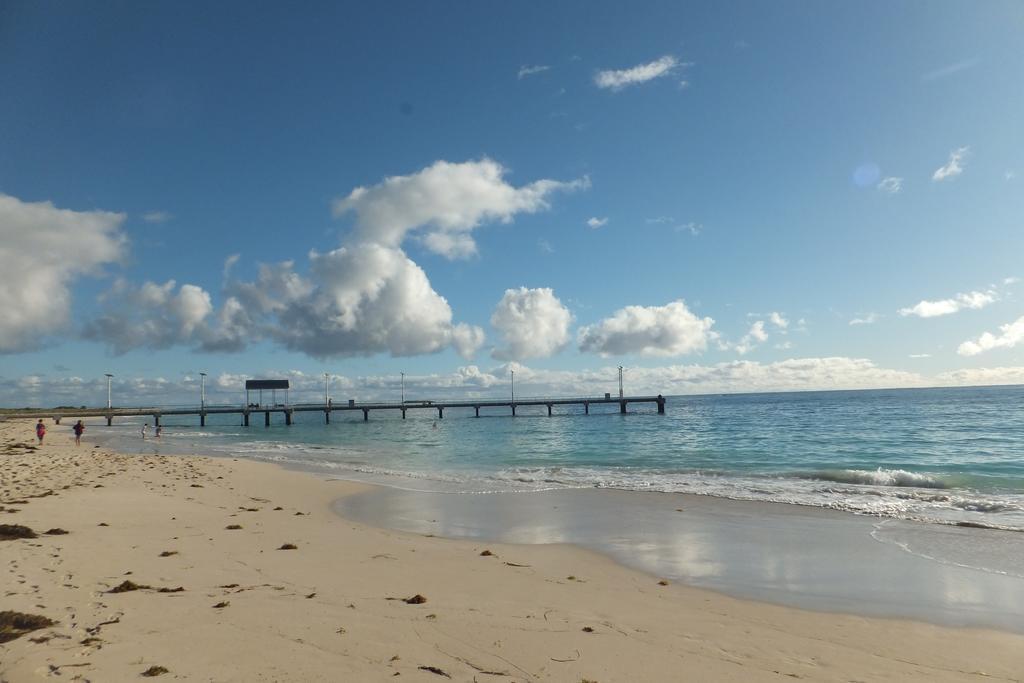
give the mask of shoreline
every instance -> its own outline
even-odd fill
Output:
[[[351,482],[331,481],[263,463],[225,458],[121,455],[90,443],[79,448],[55,440],[36,452],[10,446],[29,441],[29,425],[9,420],[0,424],[0,448],[5,452],[2,485],[4,524],[23,524],[41,532],[59,526],[69,534],[1,542],[10,580],[4,608],[45,616],[59,623],[0,645],[0,675],[14,682],[61,673],[93,680],[132,680],[150,666],[165,666],[173,678],[212,680],[392,680],[439,680],[433,666],[460,680],[642,681],[679,679],[680,674],[710,680],[776,680],[787,675],[815,680],[881,679],[964,680],[983,672],[992,679],[1017,680],[1024,667],[1024,636],[990,629],[949,628],[911,621],[814,612],[737,598],[672,582],[668,585],[587,549],[564,544],[524,546],[447,539],[372,527],[336,516],[331,509],[338,497],[359,495],[370,489]],[[126,580],[153,587],[121,594],[105,592]],[[404,603],[402,599],[425,595],[423,604]],[[184,591],[164,594],[155,589],[180,587]]]

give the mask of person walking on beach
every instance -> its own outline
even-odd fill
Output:
[[[37,438],[40,445],[42,444],[46,433],[46,428],[44,423],[42,419],[39,419],[36,425],[35,429]]]
[[[148,423],[145,423],[141,429],[141,436],[144,441],[147,437],[148,427]]]
[[[75,439],[76,446],[80,446],[81,439],[82,435],[85,430],[85,427],[81,419],[73,427]]]
[[[156,425],[155,432],[155,436],[156,438],[160,438],[162,433],[162,426],[160,425]]]

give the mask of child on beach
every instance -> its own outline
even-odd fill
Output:
[[[85,430],[85,427],[81,419],[73,427],[75,439],[76,446],[80,446],[80,443],[82,435]]]
[[[148,428],[148,423],[145,423],[141,429],[141,436],[143,440],[145,440],[147,436]]]
[[[37,438],[40,445],[43,443],[44,437],[46,433],[46,427],[41,418],[37,423],[35,429]]]

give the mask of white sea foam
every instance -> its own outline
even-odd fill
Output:
[[[844,483],[883,486],[945,489],[949,486],[939,476],[912,472],[901,469],[886,469],[880,468],[876,470],[856,470],[852,469],[834,470],[829,470],[807,473],[797,473],[791,476],[803,478]]]

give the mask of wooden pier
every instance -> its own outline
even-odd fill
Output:
[[[376,402],[318,403],[260,405],[215,405],[184,407],[153,407],[65,409],[46,411],[19,411],[11,416],[30,418],[51,418],[59,424],[62,418],[104,417],[111,426],[115,417],[140,416],[152,416],[155,425],[160,425],[162,417],[198,415],[200,426],[205,426],[207,415],[240,414],[243,426],[250,426],[254,415],[258,417],[262,414],[264,426],[270,426],[272,413],[283,414],[286,426],[293,423],[295,413],[310,412],[323,413],[325,422],[329,423],[333,412],[359,411],[367,422],[371,412],[388,411],[400,411],[403,420],[411,409],[436,411],[437,419],[443,419],[445,410],[457,408],[473,408],[476,417],[480,417],[480,410],[486,408],[507,408],[514,417],[518,407],[545,406],[550,417],[558,406],[582,406],[585,414],[590,414],[591,405],[618,405],[620,413],[626,414],[628,404],[656,404],[658,414],[665,414],[666,399],[662,395],[652,396],[606,397],[580,398],[542,398],[507,400],[482,400]]]

